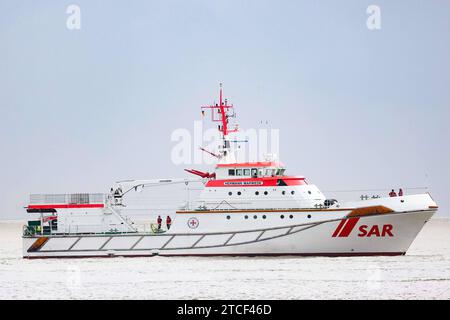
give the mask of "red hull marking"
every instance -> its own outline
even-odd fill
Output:
[[[30,205],[29,204],[28,209],[52,209],[81,208],[103,208],[105,204],[46,204],[44,205]]]
[[[245,187],[278,186],[278,180],[282,180],[289,186],[302,185],[306,185],[305,178],[303,177],[268,177],[266,178],[257,178],[235,179],[213,180],[207,181],[206,187]]]
[[[351,218],[347,220],[347,222],[343,228],[344,229],[340,232],[339,237],[348,237],[351,232],[360,218]]]
[[[162,255],[154,254],[124,255],[109,256],[107,255],[96,255],[88,256],[90,255],[68,256],[24,256],[23,259],[47,259],[60,258],[64,259],[95,258],[111,258],[122,257],[126,258],[149,257],[154,257],[158,256],[163,257],[176,257],[191,256],[204,257],[227,256],[237,256],[235,257],[244,256],[246,257],[259,256],[275,257],[282,256],[288,256],[311,257],[337,257],[360,256],[394,256],[405,255],[406,252],[345,252],[341,253],[333,252],[328,253],[243,253],[235,254],[237,253],[223,254],[160,254]]]
[[[332,237],[336,237],[340,231],[347,220],[345,219],[343,220],[341,220],[341,221],[336,229],[333,234]]]

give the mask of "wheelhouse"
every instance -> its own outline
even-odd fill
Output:
[[[282,163],[278,162],[249,162],[245,163],[218,164],[216,168],[216,177],[219,179],[234,179],[253,178],[276,177],[284,176],[286,169]]]

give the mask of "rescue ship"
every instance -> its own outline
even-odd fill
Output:
[[[218,160],[212,173],[191,169],[184,169],[194,175],[196,179],[176,179],[130,180],[118,182],[110,193],[44,194],[32,194],[26,208],[27,212],[36,216],[23,227],[23,258],[95,257],[181,256],[243,255],[247,256],[262,255],[337,256],[404,255],[421,229],[437,210],[438,206],[429,193],[415,194],[350,201],[338,201],[327,197],[303,176],[287,174],[285,165],[272,156],[257,162],[237,162],[230,134],[238,130],[237,126],[230,130],[230,119],[235,117],[234,106],[223,100],[221,86],[219,102],[202,108],[202,113],[211,112],[211,120],[218,123],[221,140],[218,153],[213,155]],[[182,203],[178,209],[165,214],[148,210],[147,224],[140,224],[132,219],[129,199],[147,187],[199,183],[202,189],[197,201]]]

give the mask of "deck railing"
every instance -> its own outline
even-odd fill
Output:
[[[71,194],[30,194],[30,204],[94,204],[105,203],[105,194],[99,193],[75,193]]]

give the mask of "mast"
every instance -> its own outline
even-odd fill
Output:
[[[228,121],[228,116],[225,111],[225,107],[223,103],[223,100],[222,83],[220,83],[220,106],[219,104],[220,109],[222,124],[222,130],[224,138],[224,140],[228,133],[227,127]]]
[[[218,130],[222,135],[223,144],[218,158],[223,162],[229,162],[235,161],[235,158],[231,148],[230,140],[228,138],[228,134],[234,132],[238,131],[237,124],[235,128],[230,130],[228,127],[228,122],[230,117],[235,117],[233,104],[229,105],[226,98],[223,102],[223,94],[222,83],[220,83],[219,98],[219,104],[210,105],[201,107],[203,116],[206,108],[211,110],[211,121],[220,123],[218,126]]]

